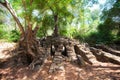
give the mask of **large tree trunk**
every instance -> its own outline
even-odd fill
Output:
[[[30,46],[34,46],[31,44],[35,44],[34,40],[35,42],[35,35],[36,31],[35,34],[33,30],[32,32],[32,26],[33,25],[29,24],[27,29],[26,30],[25,32],[24,29],[17,16],[17,15],[12,7],[8,1],[9,0],[5,0],[5,3],[1,3],[2,5],[8,9],[11,14],[18,25],[19,28],[21,33],[20,44],[19,43],[20,47],[21,47],[27,50],[27,52],[31,54],[33,56],[35,56],[35,54],[33,54],[30,48]]]
[[[54,31],[53,35],[56,36],[60,35],[59,34],[58,27],[58,14],[54,14],[54,23],[55,23],[54,27]]]
[[[37,62],[36,58],[40,56],[39,55],[43,54],[42,53],[42,51],[40,51],[40,50],[39,47],[40,49],[39,45],[40,47],[39,42],[36,38],[36,34],[39,28],[39,26],[37,26],[33,29],[35,30],[32,30],[32,23],[31,25],[29,21],[28,24],[28,25],[26,29],[24,31],[24,29],[17,16],[17,15],[12,7],[8,1],[8,0],[3,1],[5,2],[0,2],[0,4],[1,4],[8,9],[11,14],[16,22],[20,30],[21,34],[21,36],[19,42],[18,50],[22,51],[23,49],[23,52],[27,54],[34,63],[36,61]]]

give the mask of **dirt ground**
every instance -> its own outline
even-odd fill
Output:
[[[92,58],[93,66],[89,65],[82,67],[79,66],[73,63],[66,62],[64,63],[65,69],[61,70],[59,70],[56,72],[49,74],[51,73],[48,73],[51,64],[51,60],[50,59],[46,60],[44,65],[43,66],[39,71],[39,69],[31,70],[26,66],[29,66],[25,64],[25,65],[19,63],[19,65],[16,61],[16,59],[20,59],[18,57],[14,57],[12,56],[16,54],[10,51],[13,49],[14,49],[15,43],[0,42],[0,80],[120,80],[120,65],[116,65],[111,63],[105,63],[97,61],[96,58]]]

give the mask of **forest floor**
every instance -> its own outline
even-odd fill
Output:
[[[59,71],[49,74],[51,73],[48,73],[51,62],[52,62],[50,58],[45,61],[45,64],[44,64],[42,69],[40,71],[39,69],[33,70],[29,70],[28,65],[15,64],[15,57],[12,57],[13,52],[10,51],[13,49],[14,49],[15,43],[0,42],[0,80],[120,80],[120,65],[116,65],[111,63],[105,63],[97,61],[96,58],[92,58],[93,65],[87,65],[83,67],[81,67],[73,63],[67,62],[64,63],[65,68],[61,71]]]

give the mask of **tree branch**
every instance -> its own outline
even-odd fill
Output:
[[[1,4],[8,9],[11,14],[18,25],[19,28],[22,35],[22,37],[25,33],[24,34],[24,29],[18,18],[16,13],[8,1],[9,0],[5,0],[5,3],[0,2],[0,4]]]

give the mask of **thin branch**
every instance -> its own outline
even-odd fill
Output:
[[[24,8],[25,14],[27,10],[26,8],[26,5],[25,0],[22,0],[22,1]],[[26,23],[27,21],[26,20],[26,15],[27,17],[26,13],[24,19],[25,17],[25,30],[27,25]]]
[[[34,0],[30,0],[30,5],[32,5],[33,1]]]

